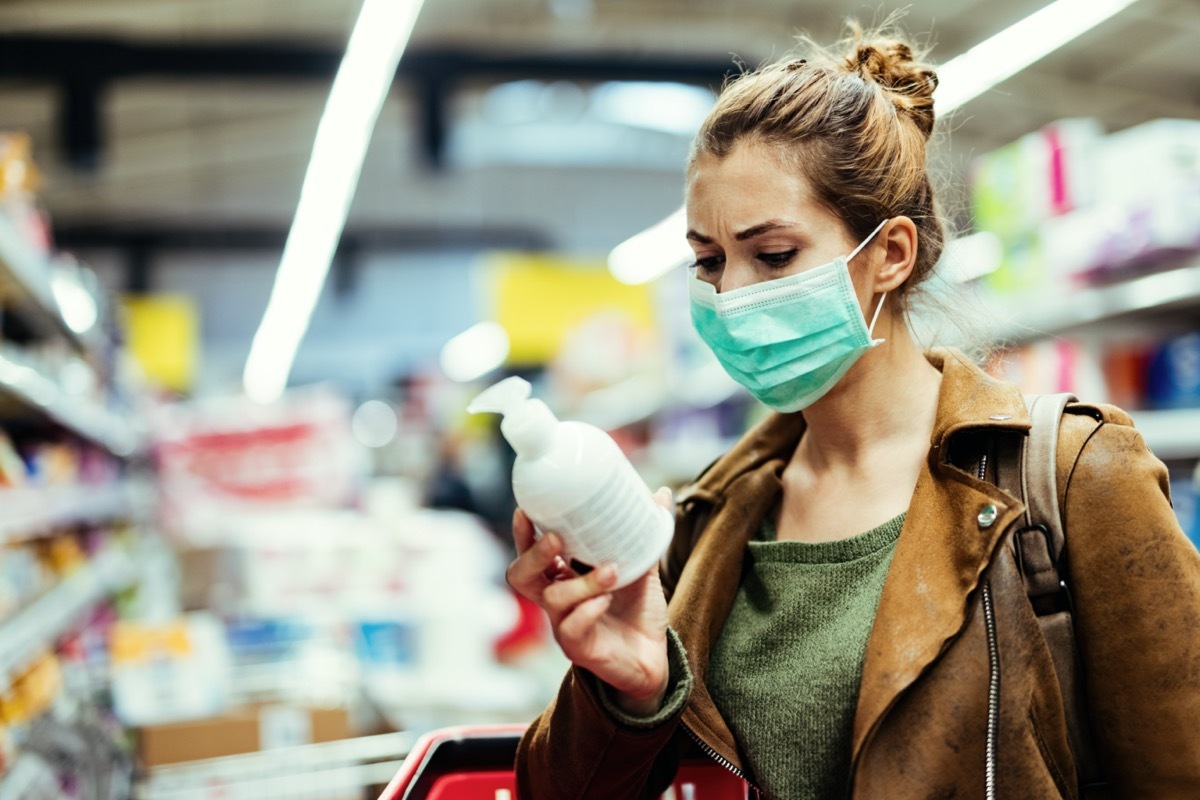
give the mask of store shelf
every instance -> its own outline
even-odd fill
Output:
[[[299,772],[323,772],[364,765],[372,762],[387,761],[386,770],[374,770],[384,776],[383,780],[367,783],[387,783],[415,741],[415,736],[405,731],[267,751],[150,768],[136,795],[142,799],[189,796],[189,792],[201,787],[209,788],[248,784],[254,786]],[[261,794],[257,797],[277,796],[273,794]]]
[[[1109,285],[1070,291],[1066,290],[1048,291],[1004,301],[997,316],[1005,321],[994,333],[993,339],[1016,342],[1058,335],[1093,324],[1130,316],[1193,306],[1200,310],[1200,260],[1192,260],[1186,264],[1169,270]]]
[[[50,766],[40,756],[29,754],[21,754],[0,781],[0,800],[56,800],[61,796],[57,778]]]
[[[386,785],[403,764],[402,760],[346,766],[306,772],[303,764],[293,764],[287,772],[271,777],[234,781],[208,779],[189,787],[167,790],[155,789],[135,791],[135,800],[211,800],[218,797],[222,800],[250,800],[295,798],[299,800],[344,800],[347,796],[359,797],[365,787]]]
[[[1147,444],[1157,457],[1164,460],[1187,459],[1200,459],[1200,408],[1187,409],[1131,412],[1135,425],[1142,434]]]
[[[51,288],[47,258],[25,242],[13,224],[0,214],[0,283],[5,284],[9,294],[15,299],[22,312],[22,318],[36,330],[47,335],[60,335],[67,339],[75,349],[82,353],[87,351],[86,343],[66,322]]]
[[[129,556],[117,549],[107,549],[31,604],[0,623],[0,691],[6,690],[10,681],[27,669],[38,656],[54,647],[55,642],[72,628],[89,610],[106,597],[130,584],[135,576],[134,565]]]
[[[138,490],[130,483],[120,482],[105,485],[38,488],[13,488],[0,490],[0,544],[29,538],[71,525],[83,523],[101,523],[134,515],[137,506]]]
[[[55,381],[38,370],[36,366],[12,347],[0,349],[0,390],[29,408],[48,417],[77,435],[101,445],[119,457],[131,456],[140,448],[143,438],[131,424],[111,411],[94,403],[70,395],[63,391]]]

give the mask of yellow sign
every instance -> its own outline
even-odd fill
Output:
[[[538,364],[551,360],[558,352],[565,336],[570,330],[597,313],[618,311],[638,328],[650,330],[654,327],[654,309],[649,285],[626,286],[613,278],[602,259],[573,259],[562,256],[497,252],[486,257],[485,263],[492,317],[504,328],[510,339],[509,363],[518,364]]]
[[[150,380],[168,389],[185,393],[191,386],[196,372],[199,347],[199,319],[195,304],[190,298],[182,295],[126,296],[124,303],[126,332],[129,350]]]
[[[133,662],[145,662],[155,658],[175,658],[190,655],[192,651],[192,646],[185,621],[179,621],[156,625],[122,621],[113,626],[110,635],[110,648],[112,663],[117,664],[127,664]]]

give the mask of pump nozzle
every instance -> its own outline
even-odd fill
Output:
[[[482,392],[467,406],[468,413],[497,413],[506,416],[517,409],[520,404],[528,400],[531,396],[532,388],[529,382],[518,376],[513,376],[500,381]]]
[[[558,420],[542,400],[530,398],[532,388],[529,382],[516,375],[499,382],[480,393],[467,407],[469,413],[497,413],[502,415],[501,432],[519,455],[535,456],[550,446]]]

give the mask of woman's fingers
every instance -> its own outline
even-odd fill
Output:
[[[523,554],[536,542],[535,531],[532,523],[522,509],[518,508],[514,511],[512,524],[514,541],[518,555]]]
[[[662,486],[654,494],[654,498],[657,503],[670,511],[674,512],[674,498],[672,490],[666,486]]]
[[[559,643],[580,641],[591,631],[610,606],[613,598],[612,593],[606,593],[591,598],[577,605],[559,624],[556,632]]]
[[[609,565],[592,571],[581,577],[558,581],[546,587],[542,594],[542,604],[553,621],[562,619],[581,603],[601,594],[610,592],[613,585],[616,581],[616,570]]]
[[[556,568],[557,561],[561,547],[561,542],[556,534],[548,533],[531,545],[508,566],[505,576],[506,581],[517,592],[541,605],[541,591],[551,579],[549,571]]]

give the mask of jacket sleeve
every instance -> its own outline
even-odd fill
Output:
[[[692,689],[692,677],[683,647],[674,631],[668,631],[668,651],[671,676],[661,714],[646,720],[627,718],[605,701],[600,681],[591,672],[572,665],[554,702],[530,725],[519,743],[516,759],[517,796],[525,800],[545,800],[549,798],[580,798],[612,800],[658,797],[669,784],[675,772],[677,747],[672,742],[678,734],[680,716]]]
[[[1200,555],[1181,530],[1171,506],[1166,468],[1150,451],[1122,411],[1106,409],[1105,422],[1089,431],[1069,477],[1064,500],[1068,576],[1075,601],[1075,623],[1097,759],[1115,797],[1158,798],[1200,797]]]

